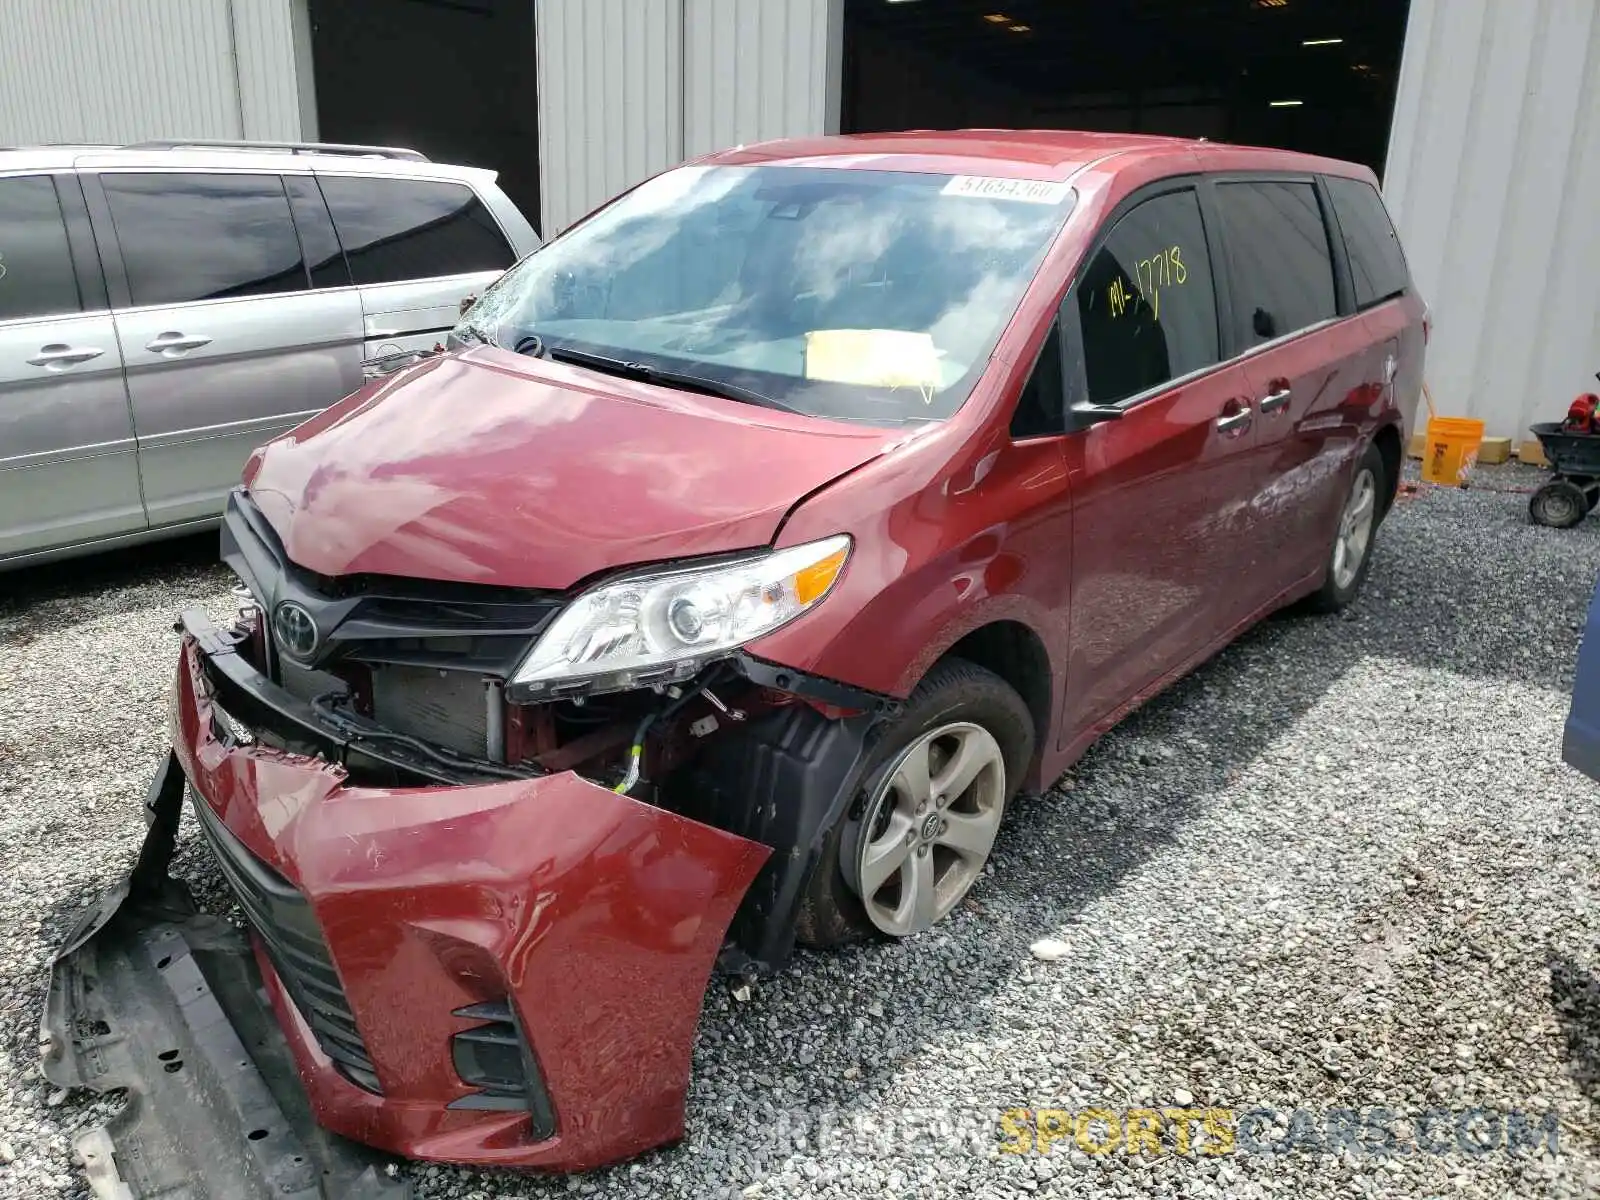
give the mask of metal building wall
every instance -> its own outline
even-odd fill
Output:
[[[123,142],[160,137],[291,139],[301,137],[301,80],[296,64],[293,0],[4,0],[6,32],[0,38],[0,144],[76,141]]]
[[[1412,0],[1384,186],[1417,280],[1434,312],[1427,376],[1441,414],[1483,417],[1490,435],[1526,440],[1530,422],[1557,419],[1576,392],[1593,390],[1600,359],[1600,151],[1600,0]]]
[[[842,0],[536,0],[542,217],[541,229],[552,236],[606,199],[662,169],[711,150],[777,137],[820,133],[838,129],[839,53],[842,40]]]

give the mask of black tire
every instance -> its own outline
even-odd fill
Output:
[[[1378,532],[1387,511],[1387,499],[1392,493],[1393,480],[1389,479],[1382,455],[1376,446],[1369,445],[1358,462],[1347,487],[1345,505],[1341,505],[1341,519],[1364,474],[1370,475],[1377,496],[1370,534],[1358,568],[1352,577],[1341,583],[1336,576],[1335,564],[1340,534],[1338,529],[1329,548],[1326,575],[1322,586],[1308,598],[1308,605],[1314,612],[1335,613],[1347,607],[1358,595],[1370,569]]]
[[[1530,519],[1536,524],[1559,529],[1572,528],[1579,524],[1589,512],[1590,504],[1583,489],[1567,479],[1556,479],[1547,483],[1534,492],[1529,501]]]
[[[797,941],[809,947],[825,948],[873,937],[889,939],[873,925],[848,879],[843,858],[847,829],[860,818],[883,775],[918,737],[952,720],[979,724],[997,740],[1005,761],[1005,799],[1013,797],[1033,756],[1035,737],[1033,717],[1025,702],[1010,685],[989,670],[960,659],[948,658],[936,664],[911,695],[901,716],[882,726],[870,751],[862,786],[843,817],[827,834],[821,857],[803,895],[796,924]]]

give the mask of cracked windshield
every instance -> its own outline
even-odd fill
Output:
[[[645,184],[525,260],[488,291],[464,320],[462,332],[511,348],[679,383],[688,375],[709,391],[818,416],[891,424],[949,417],[965,400],[1053,238],[1071,210],[1073,196],[1066,184],[903,172],[784,167],[681,167]]]

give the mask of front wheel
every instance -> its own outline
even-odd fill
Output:
[[[1033,755],[1034,729],[1031,713],[1017,692],[992,672],[963,660],[947,659],[936,666],[910,697],[903,715],[885,728],[872,749],[864,784],[839,824],[829,834],[803,901],[796,931],[800,942],[816,948],[872,936],[898,938],[920,933],[949,914],[983,873],[1008,801]]]
[[[1312,607],[1321,612],[1337,612],[1348,606],[1358,594],[1370,567],[1372,549],[1380,520],[1382,487],[1388,482],[1382,455],[1375,446],[1369,446],[1359,461],[1351,480],[1329,556],[1324,584],[1310,599]]]

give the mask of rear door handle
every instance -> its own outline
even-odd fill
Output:
[[[188,335],[175,331],[168,331],[160,334],[146,344],[146,350],[168,357],[174,357],[209,344],[212,339],[202,335]]]
[[[1260,400],[1257,406],[1258,410],[1265,414],[1277,411],[1288,405],[1292,395],[1291,391],[1287,389],[1282,389],[1273,392]]]
[[[31,365],[59,371],[100,356],[105,352],[99,348],[71,346],[59,343],[43,345],[38,355],[25,360]]]
[[[1242,407],[1237,411],[1217,418],[1215,425],[1219,432],[1227,433],[1242,430],[1250,425],[1253,414],[1249,407]]]

